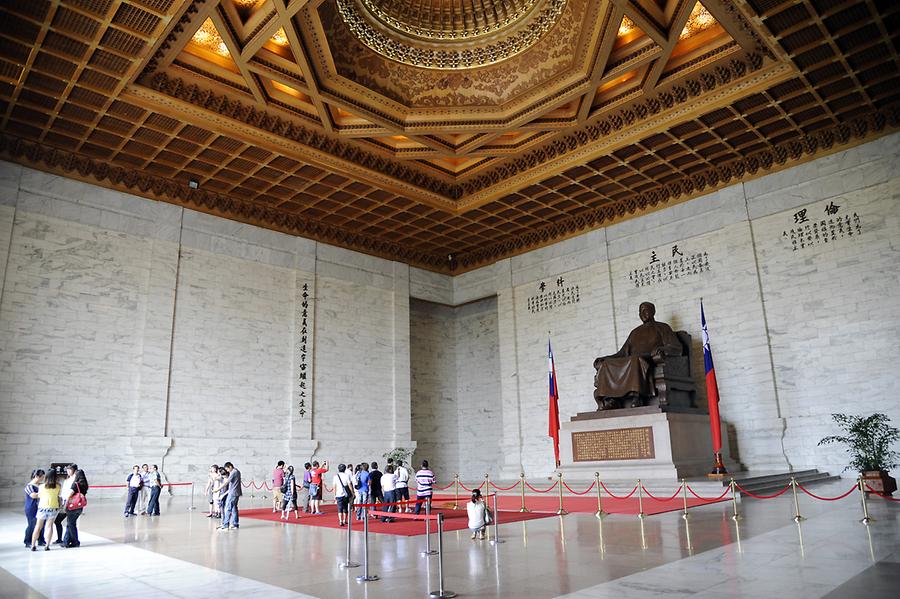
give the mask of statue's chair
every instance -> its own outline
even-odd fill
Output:
[[[656,397],[649,398],[648,405],[657,405],[661,407],[692,408],[696,407],[696,386],[691,371],[691,335],[684,331],[675,331],[676,336],[681,344],[683,352],[681,356],[666,356],[654,359],[654,367],[653,378],[657,393]]]

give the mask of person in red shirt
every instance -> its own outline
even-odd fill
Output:
[[[310,486],[309,490],[310,504],[310,509],[314,515],[321,515],[320,504],[322,497],[322,475],[328,471],[328,463],[326,460],[320,468],[319,461],[314,461],[310,473]]]

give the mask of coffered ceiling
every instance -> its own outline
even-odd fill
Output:
[[[0,2],[0,156],[32,166],[231,218],[443,272],[461,272],[896,129],[900,123],[900,3],[890,0],[41,0]]]

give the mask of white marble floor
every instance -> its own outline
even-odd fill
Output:
[[[859,524],[860,508],[857,496],[829,504],[801,497],[805,521],[798,526],[791,519],[792,505],[788,495],[775,500],[742,502],[743,519],[735,526],[726,503],[695,509],[687,526],[677,512],[644,519],[614,515],[601,522],[589,514],[573,514],[500,526],[502,545],[471,541],[465,531],[445,534],[445,587],[467,597],[550,597],[639,599],[653,597],[716,599],[728,597],[778,599],[858,597],[864,588],[867,599],[895,596],[891,582],[900,574],[900,504],[874,500],[870,504],[875,521],[868,527]],[[169,501],[161,518],[122,519],[119,502],[93,501],[81,522],[82,548],[29,552],[21,544],[25,518],[12,509],[0,510],[0,597],[223,597],[263,593],[268,597],[366,597],[425,596],[437,587],[437,558],[420,556],[423,537],[370,536],[370,569],[382,579],[364,584],[355,581],[362,568],[340,569],[347,537],[345,531],[244,519],[238,532],[217,533],[212,522],[175,499]],[[844,481],[815,489],[826,496],[846,489],[851,482]],[[361,559],[361,538],[353,539],[354,559]]]

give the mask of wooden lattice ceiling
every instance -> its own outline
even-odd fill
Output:
[[[4,158],[119,189],[444,272],[460,272],[839,148],[897,128],[900,114],[900,3],[890,0],[451,0],[32,0],[0,3],[0,152]]]

